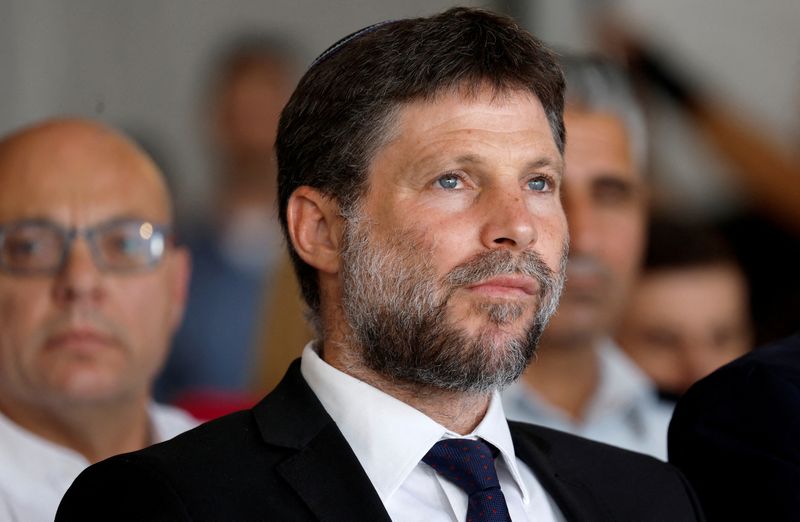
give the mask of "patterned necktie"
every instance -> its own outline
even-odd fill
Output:
[[[510,518],[506,502],[498,481],[494,461],[497,451],[494,447],[481,440],[459,439],[450,439],[437,442],[423,458],[424,462],[433,468],[438,474],[461,488],[468,496],[467,522],[510,522]]]

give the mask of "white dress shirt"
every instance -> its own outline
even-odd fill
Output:
[[[554,502],[539,483],[531,469],[516,457],[509,429],[498,393],[493,395],[485,417],[472,433],[464,436],[453,433],[411,406],[329,365],[320,358],[310,342],[303,351],[301,366],[302,375],[334,421],[353,450],[393,521],[404,522],[464,522],[469,502],[466,493],[457,486],[440,477],[432,468],[422,462],[422,458],[437,441],[448,438],[480,438],[494,445],[500,452],[495,462],[500,485],[506,500],[513,521],[559,522],[564,519]]]
[[[52,522],[61,499],[74,480],[89,464],[84,456],[72,450],[53,443],[20,427],[0,413],[0,522]],[[181,410],[167,406],[153,404],[150,409],[154,441],[161,442],[196,426],[199,422]]]
[[[533,423],[568,432],[594,440],[654,456],[666,461],[668,427],[674,406],[659,399],[654,385],[644,374],[611,340],[606,340],[597,350],[600,367],[600,379],[598,387],[587,408],[583,419],[576,421],[550,403],[523,381],[516,382],[503,392],[503,403],[509,419]]]

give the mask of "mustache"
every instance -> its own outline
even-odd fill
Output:
[[[56,337],[75,329],[87,329],[107,338],[114,343],[125,347],[129,346],[126,337],[119,327],[102,315],[96,312],[69,312],[59,316],[45,324],[43,329],[39,332],[39,341],[43,344]]]
[[[557,279],[557,274],[544,261],[539,254],[533,251],[525,251],[515,256],[511,251],[503,249],[479,253],[453,269],[447,274],[445,281],[450,287],[455,288],[465,287],[495,276],[516,274],[534,278],[539,282],[540,292],[551,282]]]

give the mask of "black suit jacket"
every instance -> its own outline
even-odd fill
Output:
[[[800,334],[759,349],[730,363],[694,385],[678,403],[669,431],[669,459],[685,473],[695,489],[709,520],[749,520],[800,521]]]
[[[273,520],[278,521],[389,521],[381,501],[344,437],[302,377],[296,360],[279,386],[251,410],[239,412],[208,423],[164,443],[136,452],[117,456],[91,466],[78,477],[62,501],[56,518],[57,522],[90,520],[223,521]],[[510,423],[516,452],[530,467],[570,521],[690,521],[700,519],[699,508],[688,485],[677,470],[655,459],[532,425]]]

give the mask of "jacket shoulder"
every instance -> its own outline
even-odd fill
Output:
[[[800,364],[800,336],[794,336],[756,350],[724,366],[691,387],[678,403],[669,429],[669,459],[689,478],[710,518],[717,519],[763,519],[764,506],[768,506],[773,520],[796,520],[800,511],[796,485],[800,479],[800,452],[797,441],[800,436]]]
[[[262,519],[285,508],[295,518],[306,509],[299,501],[293,501],[294,496],[276,471],[276,466],[289,455],[289,450],[264,443],[252,413],[248,410],[232,414],[199,426],[167,441],[135,452],[119,455],[90,466],[76,479],[61,502],[56,520],[64,521],[96,519],[122,520],[235,520]]]
[[[585,508],[590,505],[596,506],[594,514],[602,513],[601,520],[703,520],[702,512],[692,489],[681,473],[674,467],[653,457],[540,426],[510,421],[510,425],[518,457],[532,467],[548,491],[567,491],[581,499],[577,502]]]

